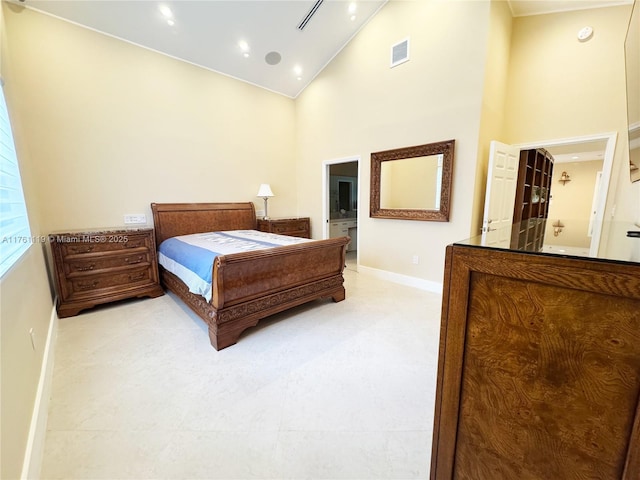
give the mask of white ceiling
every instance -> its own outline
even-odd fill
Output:
[[[333,58],[377,11],[385,4],[386,0],[358,0],[354,20],[349,11],[350,0],[323,0],[304,29],[300,30],[298,26],[315,4],[317,0],[234,0],[123,0],[25,0],[21,4],[113,36],[233,77],[291,97],[296,97],[304,88]],[[269,65],[264,58],[270,52],[279,52],[282,60],[276,65]],[[160,9],[161,5],[170,7],[174,23],[172,27]],[[249,45],[249,56],[245,58],[239,44],[242,40]],[[303,70],[299,76],[293,71],[297,65]]]
[[[265,88],[290,97],[295,98],[373,16],[383,7],[387,0],[357,0],[354,20],[348,9],[353,0],[49,0],[9,0],[14,3],[43,12],[194,64]],[[633,0],[508,0],[513,16],[520,16],[629,3]],[[275,65],[268,64],[265,58],[271,51],[281,54],[281,62]],[[299,24],[318,2],[318,8],[303,30],[298,29]],[[168,19],[161,12],[162,5],[170,8],[174,25],[168,25]],[[240,45],[241,40],[249,45],[248,57],[244,57]],[[297,65],[302,69],[302,74],[293,73]]]
[[[590,161],[603,161],[607,140],[595,140],[593,141],[586,141],[581,143],[565,145],[545,147],[554,158],[554,163],[566,163]]]
[[[536,15],[586,9],[606,7],[633,3],[633,0],[508,0],[513,17],[523,16]]]

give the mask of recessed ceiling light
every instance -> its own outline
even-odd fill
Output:
[[[571,158],[575,160],[579,159],[579,156],[572,156]]]
[[[353,21],[356,19],[356,15],[355,15],[357,8],[357,6],[355,2],[351,2],[349,5],[348,10],[348,12],[350,16],[351,21]]]
[[[170,8],[166,5],[160,5],[159,9],[162,15],[167,18],[172,18],[173,16],[173,14]]]
[[[239,46],[242,52],[244,57],[247,58],[249,57],[249,53],[250,49],[248,44],[245,40],[241,40],[239,43]]]
[[[169,26],[173,26],[175,25],[175,21],[173,19],[169,19],[168,18],[167,23]]]
[[[297,64],[294,68],[294,73],[298,76],[300,76],[302,73],[302,67],[298,65]]]

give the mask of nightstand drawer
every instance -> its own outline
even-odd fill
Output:
[[[294,236],[306,238],[310,238],[310,220],[307,216],[302,218],[272,219],[258,219],[257,226],[259,231],[284,235]]]
[[[297,221],[293,222],[278,222],[273,225],[273,229],[274,233],[284,234],[296,232],[308,232],[308,223],[304,221]]]

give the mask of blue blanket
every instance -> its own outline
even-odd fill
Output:
[[[310,241],[306,239],[249,230],[237,230],[233,231],[204,233],[174,237],[168,239],[162,242],[159,248],[159,262],[164,268],[178,276],[188,287],[190,292],[201,295],[209,302],[212,298],[212,273],[214,260],[219,255],[267,249],[285,245],[296,244]]]

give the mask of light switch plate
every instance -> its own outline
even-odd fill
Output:
[[[144,214],[125,214],[124,217],[124,223],[127,224],[146,224],[146,215]]]

